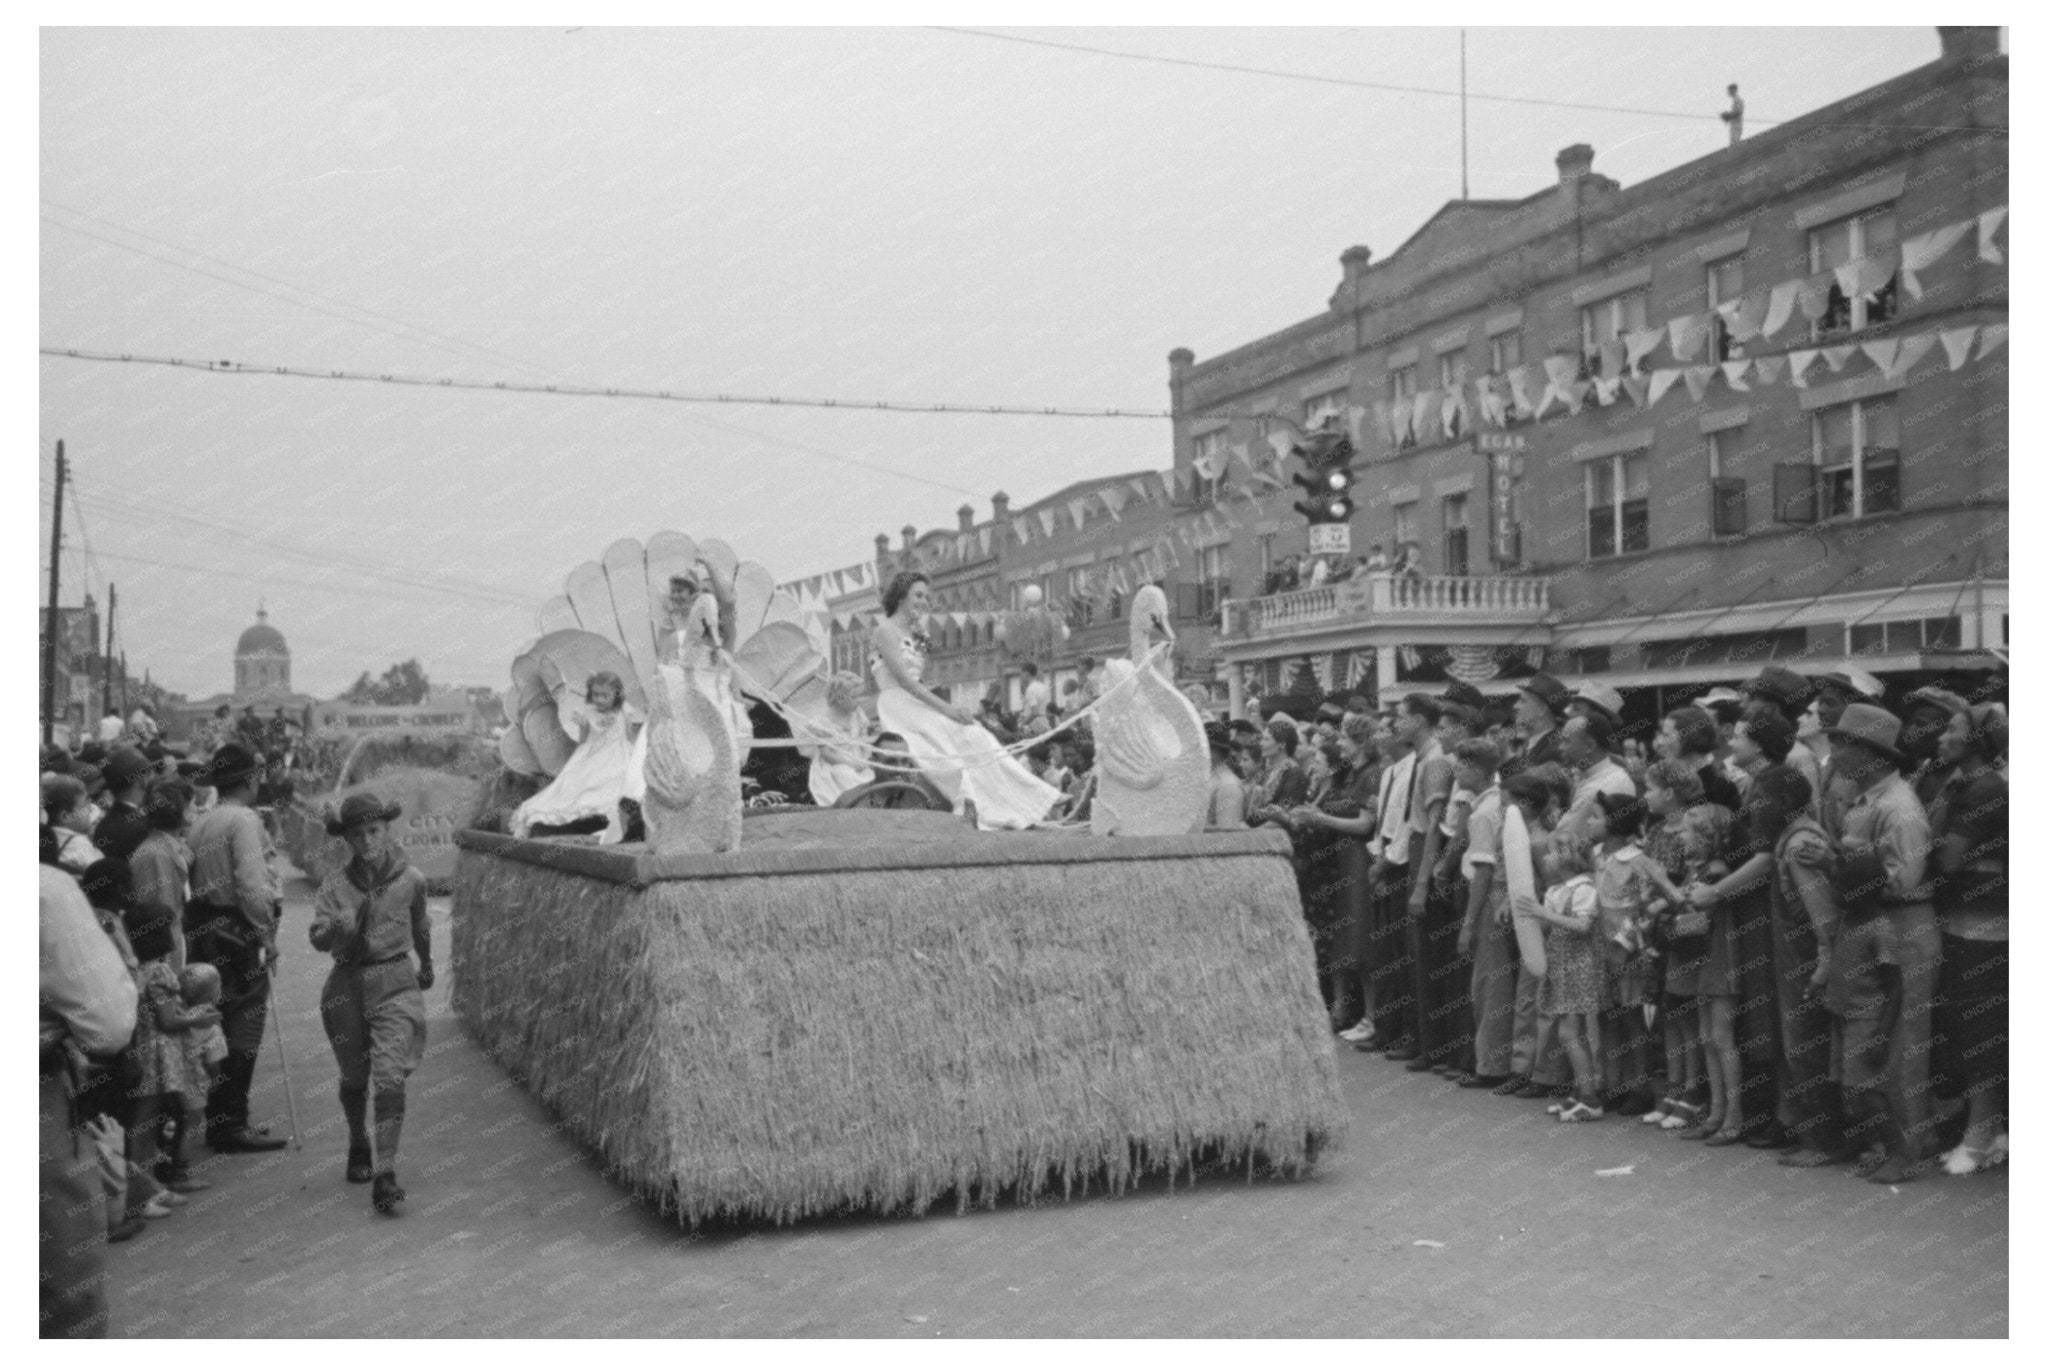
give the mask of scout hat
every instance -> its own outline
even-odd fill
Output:
[[[1851,742],[1858,743],[1903,767],[1907,761],[1897,747],[1902,724],[1899,718],[1881,707],[1858,703],[1846,707],[1837,726],[1825,728],[1824,732],[1832,743]]]
[[[1740,684],[1740,689],[1745,693],[1773,701],[1788,715],[1796,713],[1810,699],[1812,688],[1806,679],[1781,665],[1771,664],[1764,667],[1756,677]]]
[[[1346,713],[1342,706],[1333,701],[1327,701],[1318,706],[1317,715],[1318,719],[1324,719],[1332,721],[1341,721]]]
[[[1547,674],[1539,672],[1517,685],[1519,691],[1532,696],[1551,710],[1554,715],[1562,715],[1571,698],[1571,693],[1561,682]]]
[[[402,815],[402,807],[396,802],[387,803],[373,793],[357,793],[344,799],[337,816],[330,816],[326,823],[327,833],[336,836],[343,835],[354,827],[374,821],[392,822]]]
[[[1584,682],[1574,690],[1573,697],[1590,705],[1602,712],[1610,722],[1618,724],[1623,701],[1618,689],[1603,683],[1595,682]]]
[[[221,745],[211,758],[192,778],[196,785],[217,787],[234,785],[257,775],[259,768],[258,760],[247,748],[232,742]]]
[[[1924,704],[1945,711],[1950,717],[1970,713],[1970,704],[1953,691],[1934,687],[1923,687],[1908,693],[1900,703],[1909,711],[1916,706]]]
[[[1840,669],[1819,675],[1812,680],[1816,691],[1833,690],[1847,700],[1876,700],[1882,698],[1884,690],[1882,682],[1862,669],[1845,666]]]

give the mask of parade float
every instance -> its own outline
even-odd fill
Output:
[[[743,811],[738,775],[748,698],[804,724],[826,684],[814,624],[768,574],[720,545],[669,534],[616,544],[540,614],[540,637],[514,662],[505,763],[538,779],[570,761],[555,723],[592,673],[615,671],[644,708],[644,843],[460,832],[453,929],[454,1004],[474,1037],[600,1157],[615,1179],[691,1224],[714,1217],[787,1221],[846,1210],[921,1213],[943,1199],[958,1208],[1218,1170],[1303,1172],[1342,1132],[1345,1114],[1286,839],[1276,831],[1203,833],[1207,764],[1198,723],[1139,635],[1095,714],[1108,827],[984,833],[952,813],[799,807]],[[697,595],[678,622],[665,590],[692,567],[723,590]]]

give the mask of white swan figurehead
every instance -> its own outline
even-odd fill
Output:
[[[1191,702],[1173,686],[1158,657],[1151,656],[1154,631],[1173,640],[1165,593],[1149,583],[1136,594],[1131,607],[1131,659],[1111,659],[1104,665],[1105,685],[1095,724],[1098,785],[1090,826],[1098,834],[1188,834],[1202,829],[1208,805],[1208,758],[1200,717]]]

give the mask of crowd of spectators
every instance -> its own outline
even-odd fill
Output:
[[[1289,832],[1323,997],[1338,1035],[1355,1047],[1470,1089],[1543,1101],[1562,1123],[1628,1119],[1704,1145],[1775,1149],[1788,1167],[1844,1166],[1890,1184],[1938,1169],[1964,1176],[2006,1160],[2007,708],[1937,687],[1915,690],[1887,709],[1874,679],[1853,669],[1809,678],[1774,664],[1736,689],[1716,688],[1657,717],[1645,751],[1622,736],[1623,697],[1610,686],[1531,676],[1505,701],[1460,683],[1376,711],[1362,695],[1323,705],[1313,719],[1211,722],[1212,827],[1273,826]]]

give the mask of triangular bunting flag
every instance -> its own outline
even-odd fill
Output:
[[[1946,353],[1950,371],[1958,371],[1968,359],[1978,329],[1974,324],[1960,328],[1945,330],[1940,333],[1940,339]]]
[[[1534,377],[1534,371],[1531,366],[1525,364],[1515,366],[1507,372],[1506,376],[1514,406],[1521,411],[1528,412],[1534,405],[1527,389]]]
[[[1759,358],[1754,363],[1754,371],[1756,382],[1762,385],[1776,385],[1786,365],[1786,358],[1781,355]]]
[[[1020,545],[1026,545],[1030,542],[1024,520],[1020,517],[1010,523],[1013,532]]]
[[[1894,247],[1861,258],[1855,281],[1857,293],[1867,297],[1874,297],[1883,291],[1896,274],[1900,260],[1900,250]]]
[[[1582,410],[1593,387],[1592,382],[1574,379],[1566,387],[1565,393],[1568,409],[1571,415],[1576,415]]]
[[[1688,314],[1671,320],[1669,324],[1670,345],[1673,356],[1678,359],[1689,361],[1696,355],[1707,338],[1709,329],[1706,317],[1694,314]]]
[[[1626,349],[1625,363],[1630,370],[1636,370],[1664,338],[1666,331],[1662,326],[1634,329],[1625,335]]]
[[[1544,394],[1536,409],[1535,416],[1540,419],[1554,400],[1576,413],[1581,399],[1575,402],[1570,386],[1574,383],[1579,362],[1577,358],[1569,355],[1555,355],[1546,358],[1543,363],[1547,384]]]
[[[1895,365],[1886,369],[1887,378],[1897,380],[1910,373],[1914,366],[1930,352],[1936,343],[1934,334],[1914,334],[1901,339]]]
[[[1938,228],[1910,239],[1901,244],[1900,275],[1904,288],[1915,301],[1923,297],[1923,290],[1916,272],[1930,268],[1951,250],[1969,230],[1971,224],[1966,221]]]
[[[1750,391],[1744,376],[1751,366],[1748,360],[1734,360],[1721,363],[1719,369],[1729,389],[1738,392],[1746,392]]]
[[[1704,397],[1710,380],[1716,368],[1710,365],[1687,366],[1682,373],[1688,391],[1693,401],[1701,401]]]
[[[989,555],[991,549],[993,526],[983,526],[977,531],[979,553],[984,557]]]
[[[1768,291],[1757,289],[1743,295],[1733,310],[1725,315],[1730,336],[1736,342],[1748,342],[1760,333],[1771,304],[1771,297]]]
[[[1114,521],[1121,521],[1120,512],[1127,502],[1128,495],[1122,487],[1112,484],[1103,488],[1099,495],[1105,509]]]
[[[1415,395],[1413,410],[1413,432],[1418,443],[1426,443],[1435,438],[1440,414],[1440,392],[1434,389],[1424,389]]]
[[[1774,336],[1789,320],[1800,296],[1801,282],[1794,280],[1781,283],[1771,288],[1767,312],[1761,327],[1762,334],[1766,337]]]
[[[1827,311],[1834,282],[1833,272],[1822,272],[1798,281],[1797,291],[1799,308],[1803,316],[1810,321],[1818,321]]]
[[[1978,257],[1982,261],[1990,263],[2003,263],[2004,256],[1992,239],[1998,228],[2007,216],[2009,206],[1999,206],[1979,214],[1976,220]]]
[[[1980,361],[1996,350],[2006,342],[2010,325],[2006,323],[1985,324],[1980,334],[1980,345],[1976,356]]]
[[[1506,427],[1506,400],[1501,391],[1502,385],[1498,377],[1491,375],[1482,375],[1475,382],[1481,418],[1490,426],[1498,429]]]
[[[1359,404],[1347,405],[1345,412],[1347,432],[1354,449],[1362,453],[1364,448],[1363,431],[1363,423],[1368,410]]]
[[[1900,349],[1900,341],[1896,338],[1883,338],[1862,343],[1861,349],[1868,358],[1890,377],[1892,367],[1896,360]]]
[[[1088,500],[1084,497],[1070,500],[1067,505],[1076,529],[1085,529],[1085,524],[1087,505]]]
[[[1038,511],[1036,515],[1043,534],[1046,538],[1050,538],[1055,532],[1058,522],[1056,508],[1043,508]]]
[[[1681,377],[1682,371],[1671,368],[1654,370],[1650,376],[1647,400],[1648,404],[1654,406]]]
[[[1822,348],[1821,354],[1826,361],[1831,373],[1839,373],[1851,358],[1857,354],[1860,348],[1854,343]]]
[[[1630,374],[1624,377],[1622,381],[1624,387],[1635,406],[1639,409],[1647,405],[1653,382],[1651,377]]]
[[[1788,352],[1786,358],[1790,380],[1794,387],[1803,388],[1807,387],[1806,372],[1820,353],[1812,348]]]
[[[1601,378],[1593,381],[1595,401],[1602,406],[1611,405],[1617,401],[1620,389],[1626,376],[1616,375],[1611,378]]]
[[[1284,459],[1293,449],[1293,435],[1289,430],[1277,429],[1266,434],[1265,439],[1276,459]],[[1247,456],[1246,464],[1250,468],[1250,461]]]

